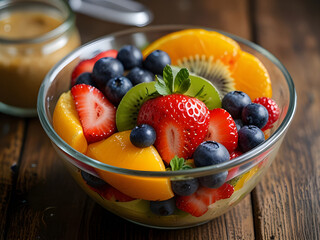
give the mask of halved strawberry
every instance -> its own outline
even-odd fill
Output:
[[[71,86],[75,86],[74,85],[77,79],[77,77],[83,73],[88,72],[92,72],[95,61],[94,59],[88,59],[80,62],[74,69],[71,76]]]
[[[97,61],[101,58],[106,57],[111,57],[116,58],[118,51],[113,49],[112,49],[100,53],[94,57],[93,58],[84,60],[78,63],[78,64],[74,69],[71,76],[71,86],[75,86],[74,85],[78,76],[83,73],[85,72],[89,72],[91,73],[93,69],[93,67],[96,61]]]
[[[209,111],[204,103],[197,99],[180,94],[171,94],[151,99],[144,103],[140,109],[137,120],[138,124],[143,124],[143,123],[151,125],[156,131],[156,140],[154,144],[162,158],[165,162],[169,164],[171,159],[176,155],[186,159],[191,158],[193,153],[198,145],[202,142],[207,132],[209,121]]]
[[[234,177],[238,171],[239,169],[239,167],[235,167],[233,168],[228,171],[228,175],[227,176],[226,181],[228,181],[233,178],[234,178]],[[235,158],[243,154],[243,153],[237,150],[236,150],[230,154],[230,160]]]
[[[229,184],[225,183],[220,187],[216,189],[207,188],[205,187],[201,187],[193,194],[189,196],[177,196],[176,199],[176,204],[177,208],[183,211],[190,213],[192,216],[199,217],[206,213],[208,210],[208,206],[219,200],[228,198],[232,195],[234,191],[234,187]]]
[[[100,193],[101,196],[106,199],[112,201],[122,202],[126,202],[130,201],[135,200],[135,199],[121,192],[115,188],[109,185],[105,190]]]
[[[116,58],[118,53],[118,51],[114,49],[109,50],[105,51],[104,51],[95,56],[93,59],[96,61],[100,59],[105,57],[109,57]]]
[[[217,109],[210,110],[210,118],[209,123],[208,132],[205,138],[205,141],[209,140],[218,142],[222,144],[226,147],[229,152],[233,152],[237,147],[238,143],[238,133],[235,122],[234,121],[231,115],[225,110],[221,108],[215,108]]]
[[[279,117],[280,113],[280,109],[279,107],[273,99],[265,97],[259,97],[261,98],[257,98],[252,102],[257,103],[262,105],[267,109],[268,113],[268,119],[267,124],[260,130],[264,131],[273,127],[273,123],[277,121]]]
[[[95,188],[91,186],[86,183],[89,188],[93,191],[97,193],[102,197],[106,199],[111,201],[122,202],[126,202],[130,201],[135,200],[135,199],[126,195],[108,184],[105,185],[97,188]]]
[[[75,102],[75,104],[83,130],[85,136],[88,143],[91,143],[99,141],[108,137],[116,131],[115,117],[116,113],[116,109],[104,96],[97,88],[84,84],[79,84],[72,87],[71,92]]]

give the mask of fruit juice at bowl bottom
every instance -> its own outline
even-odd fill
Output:
[[[1,77],[0,84],[0,111],[9,114],[20,116],[36,116],[36,101],[39,88],[42,81],[49,70],[61,59],[67,54],[80,45],[80,39],[77,31],[74,25],[74,18],[68,6],[62,1],[47,1],[49,0],[35,1],[3,1],[0,5],[0,73]]]
[[[63,162],[75,180],[88,195],[104,208],[113,213],[127,220],[146,226],[169,229],[169,228],[176,229],[189,227],[203,224],[215,218],[220,216],[229,210],[243,199],[256,185],[267,171],[272,162],[275,157],[275,152],[273,155],[260,160],[256,165],[248,169],[246,169],[239,181],[235,186],[235,190],[230,198],[220,200],[208,206],[208,211],[203,215],[199,217],[194,217],[187,213],[177,209],[171,216],[160,216],[156,215],[150,211],[149,201],[138,199],[125,202],[119,202],[113,199],[109,200],[99,193],[99,191],[89,186],[81,176],[81,169],[76,167],[72,159],[66,160],[65,155],[62,154],[64,160]]]

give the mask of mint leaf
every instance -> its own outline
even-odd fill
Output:
[[[156,75],[156,80],[157,80],[155,84],[155,87],[157,91],[160,95],[170,95],[172,92],[171,91],[166,84],[165,81],[157,76]]]
[[[166,85],[170,90],[172,93],[173,91],[173,84],[174,82],[172,68],[171,69],[170,65],[166,65],[163,71],[163,79]]]
[[[193,168],[190,165],[186,164],[184,158],[178,158],[176,155],[170,162],[171,170],[174,171],[189,169]]]
[[[174,92],[182,93],[186,92],[189,88],[191,84],[191,80],[189,78],[189,72],[186,68],[182,68],[176,75],[174,81]]]
[[[187,92],[191,84],[191,80],[188,78],[185,80],[184,80],[176,91],[178,93],[185,94],[183,93]]]

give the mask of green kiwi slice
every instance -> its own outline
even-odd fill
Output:
[[[213,56],[209,57],[196,55],[197,56],[192,56],[178,60],[178,67],[186,67],[191,73],[204,78],[210,81],[218,90],[221,98],[229,92],[235,90],[234,80],[231,75],[229,67],[224,64],[219,60],[214,60]]]
[[[128,91],[122,99],[117,109],[116,114],[116,123],[118,131],[130,130],[136,126],[137,118],[140,109],[143,103],[152,97],[152,93],[153,95],[156,91],[155,86],[155,82],[147,82],[145,83],[141,83],[135,86]]]
[[[157,82],[149,82],[145,83],[141,83],[135,86],[128,91],[122,99],[117,109],[116,116],[116,123],[118,131],[132,130],[136,126],[138,113],[143,103],[148,100],[155,96],[159,96],[156,91],[155,84]],[[209,110],[221,107],[221,102],[220,95],[218,91],[212,83],[205,79],[194,74],[190,74],[189,77],[191,81],[191,84],[188,90],[183,94],[191,97],[195,97],[205,103]],[[171,66],[174,77],[178,73],[180,69],[179,67]]]

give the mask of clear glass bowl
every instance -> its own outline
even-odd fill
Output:
[[[60,138],[53,128],[52,123],[52,115],[60,94],[69,90],[71,73],[73,69],[80,60],[92,57],[98,52],[110,49],[118,49],[126,44],[132,44],[138,47],[142,48],[162,36],[175,31],[196,27],[169,25],[167,26],[157,26],[142,28],[136,28],[108,35],[78,48],[62,60],[49,72],[41,86],[38,97],[38,113],[42,126],[51,140],[55,149],[79,185],[97,202],[109,211],[114,213],[123,218],[142,225],[158,228],[183,228],[195,226],[209,221],[221,215],[238,203],[255,187],[267,170],[274,159],[292,119],[296,108],[296,93],[291,77],[281,62],[265,49],[251,42],[230,34],[221,32],[237,41],[242,49],[258,57],[266,67],[272,80],[273,98],[278,104],[281,110],[279,119],[271,130],[269,138],[262,144],[250,151],[232,160],[213,166],[196,168],[189,170],[158,172],[130,170],[111,166],[90,158],[76,151]],[[183,178],[191,178],[209,175],[225,171],[235,172],[232,178],[236,183],[231,197],[217,201],[209,206],[207,212],[199,217],[195,217],[183,211],[176,209],[173,215],[167,216],[158,216],[152,213],[149,208],[149,201],[140,199],[124,202],[115,201],[104,195],[101,189],[90,187],[82,177],[82,171],[98,177],[97,170],[113,174],[120,175],[132,180],[151,181],[155,180],[172,181]]]

